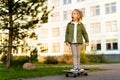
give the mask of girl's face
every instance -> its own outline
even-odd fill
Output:
[[[72,21],[79,21],[80,16],[79,16],[78,12],[74,10],[72,13]]]

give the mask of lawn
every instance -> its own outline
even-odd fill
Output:
[[[25,70],[19,67],[12,68],[8,69],[5,68],[5,65],[1,64],[0,65],[0,80],[10,80],[20,78],[36,77],[41,77],[51,75],[58,75],[63,74],[63,71],[61,70],[65,70],[68,69],[68,71],[71,67],[71,65],[48,65],[40,64],[36,64],[38,68],[34,70]],[[93,68],[89,70],[93,71],[99,71],[102,69],[96,68]]]

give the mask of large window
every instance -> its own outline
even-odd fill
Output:
[[[84,18],[85,16],[85,8],[80,8],[80,11],[82,11]]]
[[[95,16],[100,15],[100,6],[93,6],[90,8],[91,12],[91,16]]]
[[[60,1],[59,3],[60,0],[52,0],[52,3],[54,7],[58,7],[60,5]]]
[[[110,39],[106,40],[106,50],[118,50],[118,40],[116,39]]]
[[[105,12],[106,14],[111,13],[116,13],[116,3],[115,2],[113,3],[105,4]]]
[[[58,43],[52,43],[52,52],[60,52],[60,43],[56,42]]]
[[[71,52],[71,48],[65,44],[64,45],[64,52],[66,53],[70,53]]]
[[[90,27],[91,31],[91,34],[100,33],[101,32],[100,23],[98,22],[96,23],[91,23]]]
[[[18,48],[17,47],[12,49],[13,53],[14,54],[18,54]]]
[[[51,22],[61,21],[60,20],[60,16],[59,12],[54,12],[56,13],[52,13],[51,18]]]
[[[91,41],[91,51],[97,51],[101,50],[101,41],[99,40],[93,40],[95,41]]]
[[[117,32],[118,28],[117,30],[117,21],[107,21],[106,24],[106,32]]]
[[[48,53],[48,43],[41,43],[40,48],[40,52],[43,53]]]
[[[76,0],[79,2],[86,1],[84,0]]]
[[[66,5],[64,4],[69,4],[73,1],[71,0],[63,0],[63,4]]]
[[[101,50],[101,43],[97,43],[96,46],[96,50]]]
[[[43,28],[42,30],[41,28],[40,35],[41,33],[40,38],[48,38],[48,29],[47,28]]]
[[[8,34],[3,32],[4,33],[0,33],[0,45],[3,46],[8,46]]]
[[[22,50],[22,52],[21,50],[22,54],[27,54],[28,50],[28,46],[29,45],[25,44],[21,46]]]
[[[52,37],[59,37],[60,35],[60,28],[58,27],[54,27],[56,28],[52,28]]]
[[[8,34],[3,31],[0,31],[3,33],[0,33],[0,50],[2,54],[2,50],[4,52],[7,52],[8,42]]]
[[[70,10],[66,11],[64,11],[63,14],[63,20],[70,20],[71,19],[71,15],[72,11]]]

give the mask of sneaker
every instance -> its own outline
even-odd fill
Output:
[[[74,68],[69,71],[78,71],[78,69],[79,68],[75,67]]]
[[[83,71],[85,70],[81,68],[77,68],[78,71]]]

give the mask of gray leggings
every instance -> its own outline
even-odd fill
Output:
[[[80,67],[80,54],[81,48],[81,44],[73,43],[71,43],[70,46],[71,46],[72,54],[73,66],[74,67]]]

